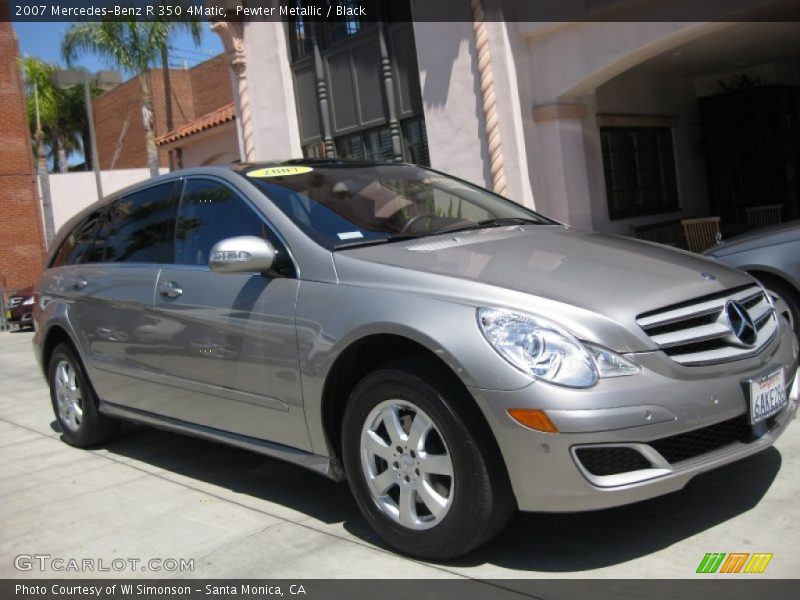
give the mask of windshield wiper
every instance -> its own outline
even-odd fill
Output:
[[[509,225],[538,224],[547,224],[543,221],[521,217],[511,217],[509,218],[498,218],[482,220],[468,225],[447,227],[437,230],[433,234],[449,233],[473,230],[494,227],[500,227]]]
[[[402,233],[395,233],[383,238],[364,240],[357,240],[350,242],[339,243],[334,246],[333,251],[338,250],[355,248],[394,242],[403,241],[411,239],[416,239],[422,236],[418,234]]]

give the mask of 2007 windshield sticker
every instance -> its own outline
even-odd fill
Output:
[[[278,166],[276,167],[270,167],[253,170],[247,173],[248,177],[262,178],[271,177],[279,177],[297,175],[307,173],[313,171],[313,168],[308,166]]]

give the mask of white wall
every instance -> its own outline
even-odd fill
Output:
[[[254,160],[261,161],[302,157],[293,83],[287,44],[285,24],[281,22],[246,22],[244,26],[247,65],[246,72],[254,141]]]
[[[239,144],[235,122],[229,122],[207,131],[196,134],[187,140],[187,145],[183,146],[182,163],[184,168],[217,164],[229,164],[240,159]]]
[[[489,188],[492,184],[473,28],[467,3],[461,2],[459,6],[465,22],[438,23],[418,21],[413,24],[431,166]],[[523,139],[522,111],[519,103],[518,80],[506,23],[490,22],[487,27],[492,63],[496,101],[508,197],[522,204],[533,207],[534,203]]]
[[[441,23],[416,21],[413,25],[430,159],[432,166],[482,186],[492,186],[484,132],[482,108],[478,94],[477,67],[474,52],[472,26],[471,22],[457,22]]]
[[[67,221],[82,209],[98,201],[94,172],[83,172],[63,173],[51,174],[49,178],[55,227],[56,231]],[[150,178],[149,168],[133,169],[101,171],[101,182],[104,194],[107,195],[125,187],[144,180]],[[167,173],[168,169],[162,168],[160,173]]]
[[[517,31],[527,42],[527,62],[536,82],[527,92],[532,107],[551,103],[560,100],[584,96],[611,79],[635,66],[672,48],[712,32],[732,26],[732,23],[612,22],[582,22],[578,23],[562,23],[547,27],[534,23],[517,23]]]

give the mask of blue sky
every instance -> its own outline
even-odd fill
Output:
[[[56,22],[25,23],[15,22],[12,24],[19,42],[20,54],[33,56],[49,62],[65,64],[61,56],[60,46],[63,35],[70,23]],[[171,43],[170,60],[173,67],[192,67],[222,52],[223,48],[220,38],[209,29],[209,23],[204,23],[201,44],[196,46],[190,35],[181,31]],[[91,55],[85,55],[76,65],[94,71],[114,67]],[[84,161],[81,152],[73,152],[68,159],[70,165]],[[124,79],[128,79],[134,74],[124,73]]]
[[[65,63],[61,57],[60,46],[64,31],[68,28],[69,23],[57,22],[16,22],[12,24],[19,41],[20,54],[33,56],[49,62]],[[203,38],[200,46],[195,46],[191,36],[185,33],[178,34],[172,43],[171,62],[174,67],[186,66],[191,67],[222,52],[223,48],[220,38],[209,29],[209,23],[203,23]],[[81,59],[79,65],[93,71],[112,67],[92,56],[88,55]]]

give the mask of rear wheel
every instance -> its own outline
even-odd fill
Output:
[[[86,447],[95,445],[112,438],[119,431],[120,421],[102,414],[98,410],[96,397],[80,361],[71,347],[64,343],[55,348],[51,356],[49,366],[49,380],[52,403],[55,415],[62,429],[62,437],[68,444],[78,447]]]
[[[405,553],[429,559],[448,559],[461,555],[486,542],[503,528],[515,509],[502,462],[487,436],[486,427],[475,421],[474,406],[467,406],[463,391],[435,373],[414,365],[396,365],[381,369],[365,377],[353,390],[345,414],[342,432],[343,458],[351,489],[362,512],[369,523],[388,544]]]

